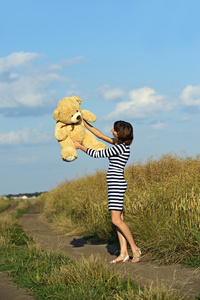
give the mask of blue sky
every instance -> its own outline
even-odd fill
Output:
[[[132,145],[130,163],[144,162],[151,157],[158,159],[161,155],[170,153],[195,157],[200,151],[200,21],[199,17],[200,5],[199,0],[184,1],[160,0],[121,1],[117,0],[86,1],[48,0],[10,0],[1,2],[0,17],[0,166],[0,194],[49,191],[62,182],[92,173],[99,169],[106,169],[108,165],[107,159],[93,159],[80,152],[77,160],[70,163],[62,162],[60,155],[60,148],[54,136],[55,121],[52,116],[59,100],[67,96],[78,95],[82,100],[81,108],[90,110],[98,117],[94,125],[104,133],[110,135],[114,120],[123,119],[133,124],[135,138]]]

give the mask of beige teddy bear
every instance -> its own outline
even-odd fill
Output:
[[[78,96],[73,96],[71,97],[66,97],[59,101],[56,109],[54,110],[53,117],[57,122],[55,128],[55,136],[58,141],[61,148],[62,148],[61,152],[61,156],[64,161],[70,162],[76,159],[78,155],[76,150],[74,144],[71,139],[72,138],[78,142],[86,147],[96,150],[105,149],[107,148],[105,144],[101,142],[97,141],[96,137],[84,127],[83,119],[89,122],[96,122],[96,116],[88,110],[81,110],[80,103],[81,105],[82,101]]]

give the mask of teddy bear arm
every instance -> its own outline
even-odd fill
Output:
[[[55,138],[60,141],[61,141],[67,138],[68,135],[66,127],[66,124],[62,123],[63,122],[58,122],[55,127]]]
[[[82,110],[81,113],[82,111],[82,116],[85,121],[91,122],[95,122],[97,118],[96,117],[93,113],[87,110]]]

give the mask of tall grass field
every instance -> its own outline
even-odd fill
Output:
[[[124,210],[125,220],[128,224],[138,245],[142,250],[143,254],[147,253],[156,261],[167,264],[180,262],[196,266],[200,266],[200,154],[195,157],[181,156],[171,154],[167,154],[158,159],[150,159],[144,164],[139,162],[128,166],[125,170],[125,178],[128,184],[128,188],[125,195],[124,204]],[[61,183],[53,190],[40,196],[38,200],[38,204],[45,217],[49,220],[53,229],[62,234],[69,235],[83,235],[97,238],[107,242],[115,241],[115,228],[112,226],[108,209],[107,200],[106,170],[97,170],[95,174],[82,176],[83,177]]]

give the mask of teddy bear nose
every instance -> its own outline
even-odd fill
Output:
[[[78,121],[81,117],[79,114],[77,117]]]

